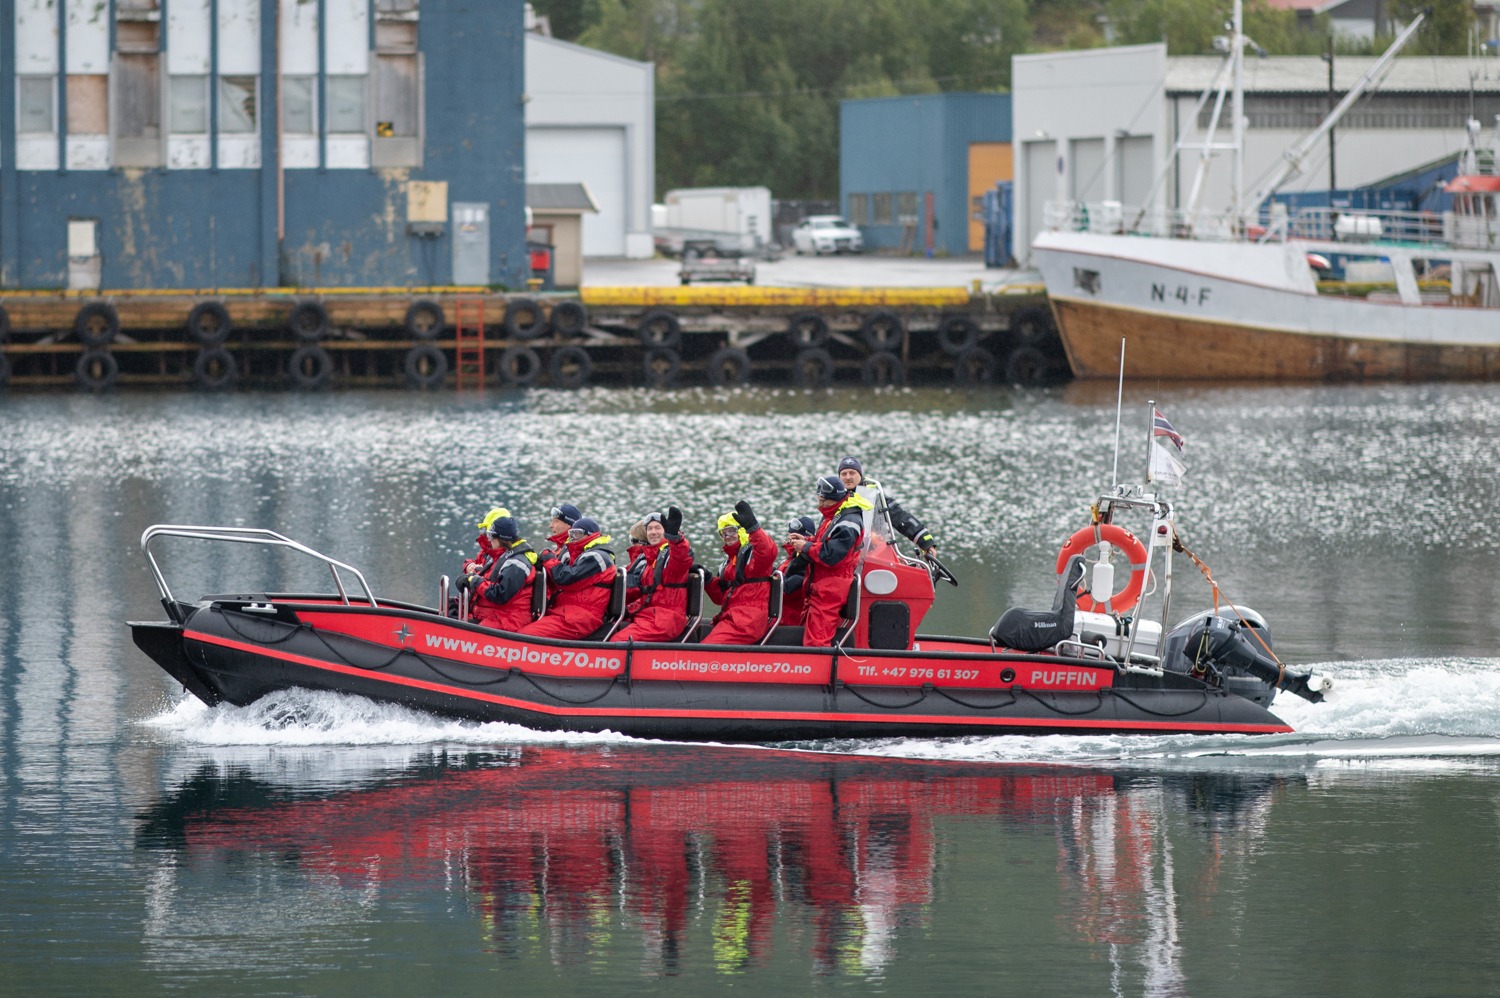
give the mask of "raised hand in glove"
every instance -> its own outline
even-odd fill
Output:
[[[460,591],[467,591],[473,584],[475,577],[471,575],[466,574],[459,577],[456,582],[456,588]]]
[[[748,532],[752,532],[758,529],[758,522],[749,503],[741,499],[735,506],[735,518],[741,526]]]
[[[663,521],[663,527],[667,536],[675,538],[679,536],[683,518],[683,512],[676,506],[669,506]]]
[[[937,546],[937,542],[930,532],[926,532],[919,537],[916,542],[917,547],[925,554],[930,554],[935,553]]]

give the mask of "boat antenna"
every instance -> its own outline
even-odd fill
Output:
[[[1118,461],[1120,449],[1120,438],[1122,414],[1124,366],[1126,339],[1122,336],[1120,352],[1119,384],[1117,394],[1117,414],[1111,492],[1115,491],[1118,486]]]
[[[1147,401],[1148,411],[1148,417],[1146,421],[1147,430],[1146,449],[1146,481],[1149,485],[1152,480],[1152,448],[1154,443],[1156,414],[1156,400],[1152,399]]]

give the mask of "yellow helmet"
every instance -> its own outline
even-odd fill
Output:
[[[478,522],[477,527],[481,530],[487,530],[494,522],[498,518],[511,516],[510,512],[506,509],[502,507],[496,507],[488,511],[482,519]]]
[[[748,543],[748,533],[739,523],[734,512],[722,514],[718,519],[716,528],[721,534],[725,529],[734,528],[738,530],[738,543],[742,546]]]

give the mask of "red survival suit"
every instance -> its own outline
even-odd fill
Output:
[[[521,628],[522,633],[551,638],[585,638],[602,626],[618,569],[612,551],[604,546],[610,542],[610,537],[594,532],[567,543],[564,558],[549,557],[551,552],[541,555],[555,594],[547,615]]]
[[[804,616],[804,647],[831,647],[837,630],[842,610],[848,599],[851,582],[858,568],[863,538],[863,515],[872,504],[852,492],[841,505],[822,511],[824,519],[813,539],[803,549],[809,563],[807,577]]]
[[[517,540],[501,552],[476,586],[471,611],[472,620],[484,626],[509,631],[518,631],[532,622],[531,601],[538,557],[525,540]]]
[[[752,644],[761,640],[769,625],[769,585],[777,549],[774,539],[758,525],[748,532],[748,544],[733,542],[723,547],[726,563],[719,576],[706,582],[706,594],[723,608],[714,619],[714,626],[703,639],[704,644]]]
[[[631,620],[611,637],[612,641],[676,641],[686,627],[687,588],[686,581],[692,566],[693,555],[688,541],[680,534],[668,536],[656,549],[646,548],[647,559],[640,578],[639,595],[627,608]]]
[[[777,568],[784,575],[781,625],[796,626],[803,624],[807,576],[807,560],[800,557],[790,543],[782,545],[788,556]]]

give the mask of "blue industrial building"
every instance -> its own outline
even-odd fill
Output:
[[[862,229],[867,247],[930,255],[960,255],[984,251],[983,196],[999,182],[1013,180],[1011,95],[984,93],[941,93],[840,102],[840,198],[846,218]]]
[[[524,0],[76,0],[0,0],[0,288],[194,289],[462,285],[524,286],[528,262],[525,249]]]

